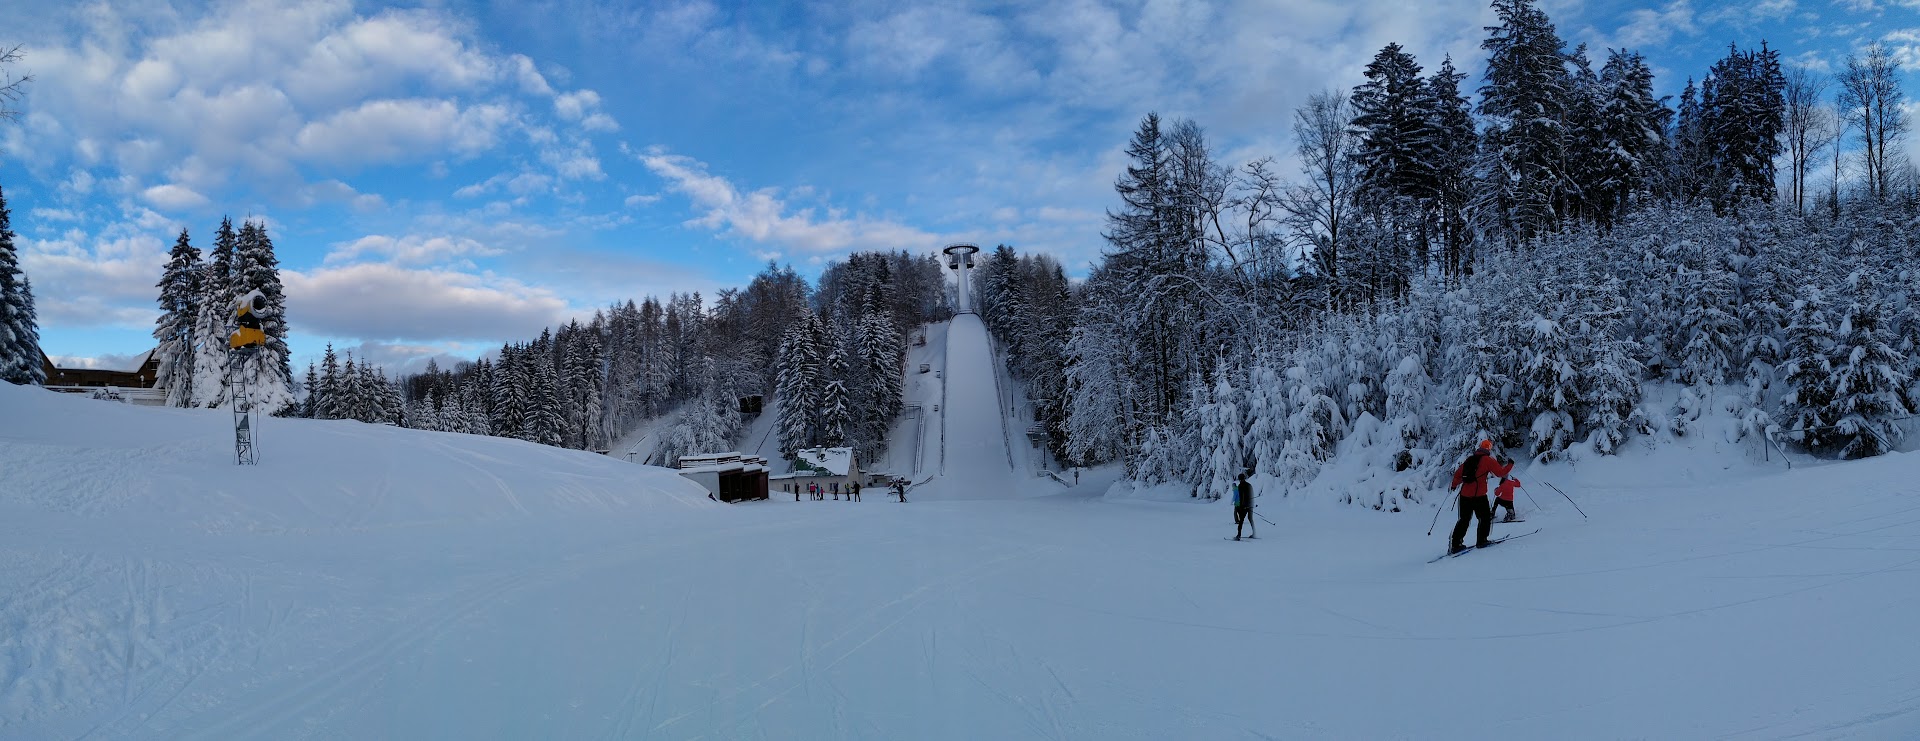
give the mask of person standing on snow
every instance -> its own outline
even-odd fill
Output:
[[[1242,472],[1238,477],[1233,496],[1234,516],[1236,527],[1235,541],[1241,540],[1241,529],[1243,522],[1249,530],[1248,535],[1253,536],[1256,532],[1252,521],[1253,513],[1253,487],[1247,480],[1247,474]]]
[[[1508,511],[1504,518],[1503,522],[1512,522],[1517,521],[1517,514],[1514,504],[1514,493],[1522,484],[1518,478],[1503,478],[1501,482],[1496,488],[1496,498],[1493,504],[1492,512],[1497,513],[1502,506]]]
[[[1492,511],[1488,501],[1486,480],[1489,475],[1505,478],[1511,471],[1513,465],[1509,462],[1504,464],[1492,456],[1492,441],[1484,439],[1478,447],[1455,471],[1450,489],[1459,489],[1459,516],[1450,538],[1449,553],[1464,550],[1463,542],[1470,520],[1478,517],[1476,548],[1488,546],[1492,522]]]
[[[850,494],[852,501],[860,502],[861,484],[856,481],[851,484],[851,494]]]

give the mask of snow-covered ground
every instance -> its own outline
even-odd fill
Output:
[[[0,726],[2,738],[1143,738],[1914,738],[1920,734],[1920,643],[1910,635],[1920,591],[1920,455],[1785,470],[1698,442],[1526,473],[1540,508],[1522,500],[1539,535],[1430,565],[1444,534],[1424,537],[1432,509],[1383,514],[1311,497],[1263,497],[1260,541],[1232,543],[1227,505],[1105,499],[1114,471],[1094,472],[1065,494],[1004,499],[718,504],[664,470],[513,441],[337,422],[268,420],[259,468],[230,465],[225,413],[137,408],[0,385]],[[1545,482],[1574,494],[1591,519],[1582,519]]]

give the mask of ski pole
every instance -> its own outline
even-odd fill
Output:
[[[1563,491],[1549,482],[1544,482],[1551,488],[1560,493],[1574,506],[1576,510],[1582,514],[1583,519],[1591,519],[1585,515],[1584,511],[1580,509],[1575,501]]]
[[[1535,499],[1531,497],[1530,490],[1526,489],[1523,485],[1519,487],[1533,505],[1536,510],[1542,510]]]
[[[1436,507],[1436,512],[1427,534],[1430,537],[1432,533],[1437,526],[1437,522],[1441,511],[1443,511],[1444,506]]]
[[[1257,518],[1258,516],[1260,520],[1268,522],[1271,525],[1277,527],[1277,525],[1263,516],[1258,514],[1256,509],[1254,513]]]

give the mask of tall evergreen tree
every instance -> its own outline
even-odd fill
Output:
[[[4,191],[0,191],[0,381],[25,385],[40,385],[45,383],[45,373],[39,341],[36,315],[30,282],[19,267],[13,232],[10,227],[10,212],[5,200]]]
[[[1434,143],[1432,171],[1434,200],[1433,207],[1440,232],[1443,271],[1450,276],[1461,276],[1470,260],[1467,250],[1471,237],[1467,215],[1474,189],[1473,168],[1478,141],[1469,102],[1459,89],[1459,84],[1467,76],[1456,71],[1449,56],[1426,82],[1429,99],[1426,105]]]
[[[258,350],[244,357],[238,370],[247,386],[253,405],[270,413],[281,413],[293,404],[291,372],[286,336],[285,299],[272,243],[264,225],[245,221],[236,239],[232,270],[232,292],[236,299],[258,290],[264,299],[264,309],[258,313],[262,330],[268,340]]]
[[[187,407],[192,405],[193,365],[195,358],[193,329],[199,314],[203,268],[200,251],[191,245],[187,229],[182,229],[171,252],[159,284],[161,316],[157,319],[153,337],[159,342],[154,353],[158,362],[155,385],[167,392],[167,406]]]
[[[1556,229],[1570,187],[1566,173],[1566,121],[1571,81],[1566,69],[1564,45],[1547,15],[1536,6],[1536,0],[1495,0],[1492,5],[1502,25],[1485,28],[1491,35],[1481,46],[1490,53],[1479,108],[1488,121],[1482,146],[1491,158],[1481,179],[1491,185],[1487,206],[1500,217],[1500,223],[1510,234],[1523,239]]]
[[[229,219],[222,219],[200,281],[201,295],[193,335],[197,347],[193,365],[194,383],[191,397],[196,405],[208,408],[225,408],[231,400],[228,374],[231,357],[228,346],[228,339],[239,293],[235,291],[234,262],[237,249],[237,238]]]

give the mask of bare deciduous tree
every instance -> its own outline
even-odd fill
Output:
[[[1795,68],[1786,75],[1783,96],[1785,105],[1782,135],[1789,160],[1792,202],[1798,212],[1805,213],[1807,194],[1807,182],[1814,158],[1819,151],[1835,142],[1838,134],[1834,112],[1827,108],[1823,100],[1829,82],[1824,77],[1803,68]]]
[[[4,68],[0,68],[0,119],[13,120],[17,118],[18,112],[13,106],[24,94],[25,85],[33,80],[30,75],[15,79]],[[0,66],[19,62],[23,56],[19,44],[12,47],[0,47]]]
[[[1294,132],[1298,154],[1307,183],[1290,188],[1284,201],[1288,224],[1296,240],[1311,250],[1310,262],[1328,286],[1330,298],[1338,295],[1340,253],[1353,206],[1353,193],[1358,183],[1358,173],[1352,157],[1357,142],[1350,131],[1353,114],[1345,95],[1332,90],[1315,94],[1295,113]]]
[[[1859,131],[1862,144],[1861,162],[1868,195],[1878,200],[1890,195],[1891,173],[1896,159],[1891,155],[1907,130],[1908,122],[1901,106],[1902,92],[1899,85],[1900,62],[1883,45],[1875,44],[1866,49],[1863,56],[1849,56],[1846,69],[1839,74],[1841,89],[1839,104],[1849,123]]]

